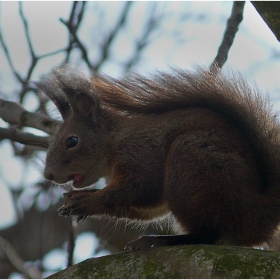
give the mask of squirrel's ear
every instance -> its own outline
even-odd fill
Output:
[[[77,68],[66,65],[61,68],[57,68],[52,71],[53,75],[55,76],[60,88],[66,96],[69,102],[72,113],[85,118],[92,119],[95,123],[96,111],[99,107],[99,103],[94,93],[93,88],[93,84],[91,78]]]
[[[60,112],[62,116],[63,120],[67,119],[70,114],[77,114],[81,117],[90,118],[95,122],[96,115],[96,111],[99,107],[99,104],[93,92],[93,85],[90,78],[86,74],[82,72],[77,68],[67,65],[63,65],[52,70],[51,74],[45,77],[40,81],[35,83],[40,89],[44,91],[49,98],[53,101]]]
[[[90,120],[95,123],[97,122],[97,118],[99,105],[97,100],[95,100],[95,98],[86,94],[81,93],[76,95],[74,100],[71,100],[71,105],[73,112],[77,114],[81,117],[86,118],[89,120]]]

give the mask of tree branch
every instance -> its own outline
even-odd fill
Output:
[[[16,125],[32,127],[45,132],[51,135],[55,133],[59,125],[59,122],[52,119],[47,116],[37,113],[33,113],[25,110],[22,105],[17,103],[0,99],[0,117],[6,122],[10,124],[16,124]]]
[[[57,50],[49,53],[43,54],[38,57],[39,59],[44,58],[51,56],[53,56],[62,52],[64,52],[68,50],[66,48],[62,48],[64,49]]]
[[[40,279],[43,277],[42,276],[39,270],[35,267],[34,266],[30,267],[26,267],[24,262],[19,256],[11,244],[6,240],[2,237],[0,235],[0,246],[1,250],[5,253],[7,257],[17,270],[27,276],[27,277],[36,279]]]
[[[129,10],[130,9],[133,2],[131,1],[127,1],[129,2],[126,2],[125,6],[118,22],[116,25],[116,27],[112,30],[103,43],[103,44],[101,47],[102,53],[101,57],[99,61],[94,67],[93,69],[96,71],[98,71],[102,65],[106,60],[108,56],[109,50],[110,47],[113,41],[116,37],[124,24],[125,24]]]
[[[136,41],[136,50],[134,56],[127,62],[125,67],[129,70],[137,63],[141,55],[141,53],[145,47],[149,44],[149,37],[150,35],[156,28],[160,23],[162,18],[158,19],[155,18],[156,5],[158,5],[154,2],[152,2],[151,14],[149,18],[147,25],[146,23],[146,28],[140,39]]]
[[[279,42],[280,40],[280,2],[278,1],[251,1],[251,2],[257,11],[261,16],[276,37]]]
[[[88,53],[86,48],[82,42],[80,40],[77,35],[77,32],[81,22],[82,21],[85,9],[86,2],[82,1],[74,1],[69,20],[67,21],[60,19],[60,20],[67,28],[69,32],[69,45],[67,49],[67,54],[65,59],[65,63],[69,62],[70,54],[76,42],[77,46],[81,51],[83,60],[84,60],[89,68],[93,70],[93,67],[88,57]]]
[[[29,29],[27,21],[23,12],[22,3],[23,2],[19,2],[19,12],[21,20],[22,20],[24,29],[25,35],[29,49],[29,50],[31,57],[31,64],[28,69],[27,75],[26,76],[22,82],[22,89],[19,96],[20,96],[20,103],[21,103],[26,93],[28,92],[29,88],[28,84],[34,69],[35,69],[36,66],[39,59],[35,54],[35,53],[31,40]]]
[[[32,59],[36,59],[37,58],[35,54],[33,46],[31,42],[31,38],[30,37],[28,24],[26,19],[23,13],[22,2],[19,2],[19,11],[20,17],[23,23],[25,34],[29,48],[29,49]]]
[[[74,251],[75,247],[76,232],[75,232],[77,225],[76,218],[74,217],[72,217],[72,222],[70,228],[69,226],[68,235],[67,252],[68,253],[67,266],[68,267],[72,266],[73,264]]]
[[[93,67],[88,57],[88,52],[86,48],[82,42],[81,42],[76,33],[76,29],[75,31],[70,24],[62,19],[59,20],[67,27],[67,28],[69,32],[73,37],[73,41],[72,45],[75,42],[80,50],[81,50],[83,60],[86,62],[87,66],[91,69],[93,69]]]
[[[23,81],[22,77],[20,75],[15,68],[11,58],[11,56],[5,41],[3,37],[3,34],[1,28],[0,29],[0,42],[2,46],[6,57],[9,65],[14,75],[17,79],[20,82],[18,83],[22,83]]]
[[[246,1],[234,1],[233,4],[231,13],[230,17],[227,22],[227,26],[223,37],[223,40],[218,50],[218,51],[217,55],[212,64],[210,67],[211,72],[214,73],[218,71],[218,70],[222,68],[227,59],[229,50],[231,47],[233,43],[234,38],[238,30],[238,27],[240,23],[243,19],[243,13],[245,2]]]
[[[10,140],[18,142],[22,144],[36,146],[41,147],[45,149],[47,149],[49,144],[49,137],[39,136],[33,135],[35,134],[27,133],[23,132],[18,129],[14,128],[1,128],[0,126],[0,139],[10,139]]]

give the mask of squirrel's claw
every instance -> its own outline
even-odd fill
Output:
[[[71,211],[69,211],[66,205],[64,205],[57,210],[59,216],[69,217],[71,215]],[[80,215],[78,216],[77,217],[77,223],[82,220],[83,221],[89,216],[87,215]]]
[[[89,210],[88,212],[87,209],[80,206],[87,205],[87,201],[83,203],[83,200],[87,200],[91,198],[91,194],[92,194],[98,190],[94,189],[94,190],[74,191],[66,193],[63,194],[64,198],[64,205],[57,210],[59,216],[69,217],[70,216],[77,216],[77,222],[86,220],[87,217],[91,214]]]
[[[80,220],[81,221],[87,220],[85,219],[89,216],[87,215],[83,215],[85,216],[78,216],[77,219],[77,224]]]
[[[69,217],[70,216],[70,212],[66,206],[64,205],[57,210],[59,216]]]

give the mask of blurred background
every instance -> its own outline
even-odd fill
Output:
[[[59,114],[43,94],[38,91],[32,82],[49,73],[50,69],[65,62],[80,66],[87,72],[93,71],[117,77],[132,71],[147,75],[155,70],[163,70],[170,71],[170,67],[193,68],[196,64],[210,66],[216,55],[222,40],[233,5],[232,1],[220,2],[81,2],[0,2],[0,98],[22,104],[26,110],[33,112],[42,112],[58,120]],[[161,234],[169,232],[167,227],[151,226],[144,228],[131,226],[106,218],[100,220],[88,219],[78,224],[70,218],[59,217],[55,211],[63,204],[61,189],[46,182],[43,177],[45,149],[22,144],[6,139],[0,135],[0,278],[37,278],[44,277],[64,268],[69,264],[78,262],[90,257],[95,257],[122,251],[127,242],[144,234]],[[280,92],[280,47],[279,42],[250,2],[245,2],[243,18],[231,48],[224,68],[237,70],[257,83],[271,99],[275,106],[279,108]],[[33,128],[24,127],[20,130],[40,136],[48,135]],[[12,125],[0,119],[0,128],[10,128]]]

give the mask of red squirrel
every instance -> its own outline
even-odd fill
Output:
[[[74,189],[64,194],[65,203],[58,211],[59,215],[67,217],[71,215],[78,215],[78,220],[93,217],[109,216],[117,218],[145,222],[169,219],[174,225],[175,235],[145,236],[128,243],[127,248],[134,250],[145,249],[157,246],[187,244],[219,244],[243,246],[257,246],[269,241],[274,235],[280,222],[280,127],[277,114],[273,111],[267,98],[255,86],[251,86],[237,73],[228,77],[222,74],[212,75],[209,71],[198,67],[194,72],[172,69],[171,73],[158,72],[150,78],[135,74],[119,79],[101,76],[87,77],[79,71],[66,66],[53,70],[51,74],[36,84],[55,103],[64,121],[50,142],[44,174],[45,178],[59,184],[72,183]],[[102,177],[106,178],[107,185],[101,190],[77,190],[94,184]]]

